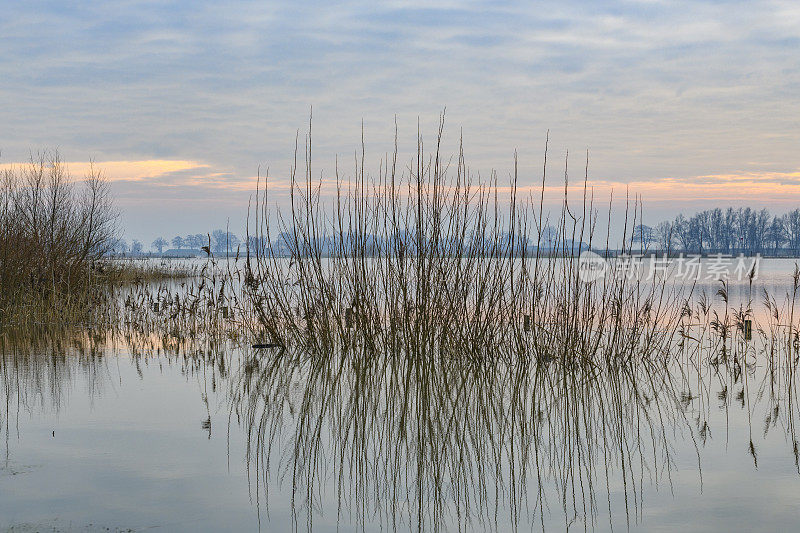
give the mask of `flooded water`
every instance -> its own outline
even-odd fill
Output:
[[[532,372],[511,369],[478,376],[456,363],[416,377],[392,378],[410,369],[265,353],[226,344],[201,343],[173,349],[156,339],[150,344],[118,336],[92,336],[80,331],[59,337],[28,339],[6,334],[2,338],[0,418],[3,441],[0,463],[0,527],[14,531],[204,531],[414,529],[562,530],[566,528],[605,530],[793,530],[800,519],[800,477],[796,425],[799,421],[796,363],[757,335],[740,359],[720,361],[687,350],[668,365],[616,372],[570,371],[552,365]],[[755,282],[732,280],[729,291],[732,308],[751,298],[756,316],[765,316],[762,291],[766,287],[780,304],[791,289],[794,260],[763,260]],[[700,280],[694,290],[714,299],[720,283]]]
[[[73,348],[60,352],[52,348],[41,353],[14,360],[14,351],[6,349],[3,377],[5,384],[4,456],[0,466],[0,525],[25,530],[137,530],[155,528],[167,530],[252,530],[258,527],[256,509],[250,502],[243,458],[242,432],[233,430],[228,441],[227,422],[228,414],[227,391],[211,386],[219,377],[213,365],[160,355],[134,357],[124,350],[101,349],[93,355],[81,354]]]

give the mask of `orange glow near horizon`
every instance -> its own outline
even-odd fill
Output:
[[[683,178],[666,177],[625,182],[611,179],[591,179],[586,183],[597,199],[613,195],[616,199],[624,198],[626,190],[630,197],[639,196],[650,205],[666,203],[700,201],[723,203],[781,203],[800,202],[800,171],[788,172],[765,172],[703,175]],[[222,172],[206,163],[190,160],[148,159],[143,160],[95,161],[72,161],[64,163],[73,179],[78,180],[89,173],[91,164],[112,182],[140,182],[162,187],[190,187],[255,193],[257,180],[263,190],[266,178],[270,190],[287,192],[289,188],[288,178],[279,177],[236,176],[232,173]],[[565,188],[550,178],[545,190],[547,200],[562,197]],[[577,179],[569,183],[568,194],[571,200],[582,195],[584,182]],[[323,196],[335,193],[335,180],[323,179],[321,190]],[[538,196],[541,187],[537,185],[517,187],[520,194]],[[0,163],[0,170],[23,167],[26,163]],[[509,186],[499,185],[498,191],[509,191]]]
[[[89,173],[92,165],[96,171],[100,170],[110,181],[125,180],[138,181],[148,179],[154,179],[170,173],[206,168],[210,166],[196,161],[180,160],[155,160],[148,160],[94,161],[96,162],[80,161],[61,162],[69,171],[72,179],[80,179]],[[0,170],[25,167],[28,163],[12,163],[0,164]]]

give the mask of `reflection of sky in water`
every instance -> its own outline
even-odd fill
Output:
[[[0,527],[28,524],[30,529],[159,528],[166,530],[254,530],[259,527],[253,483],[248,483],[245,461],[245,433],[234,416],[227,436],[230,380],[220,376],[215,366],[198,363],[187,371],[187,359],[154,355],[137,361],[126,354],[109,353],[90,362],[67,357],[59,362],[43,353],[36,373],[4,360],[3,371],[5,457],[0,462]],[[646,530],[791,530],[800,516],[796,503],[800,480],[793,454],[790,421],[799,417],[788,409],[788,398],[797,399],[780,366],[770,382],[770,368],[761,360],[735,382],[727,370],[706,365],[675,376],[676,392],[686,393],[686,423],[663,426],[671,451],[672,468],[666,468],[663,457],[650,457],[641,479],[642,493],[635,496],[627,489],[631,528]],[[270,482],[269,514],[261,503],[261,523],[263,530],[287,530],[292,519],[289,507],[291,472],[279,484],[274,474]],[[754,283],[754,306],[761,307],[761,287],[769,288],[780,304],[791,283],[794,260],[763,260],[758,278]],[[336,530],[336,486],[330,478],[322,486],[323,515],[315,517],[315,529]],[[625,529],[625,490],[618,475],[610,479],[614,529]],[[598,470],[595,529],[609,530],[604,475]],[[544,523],[547,529],[562,530],[566,522],[557,496],[550,492]],[[731,298],[747,298],[748,282],[731,282]],[[341,520],[342,531],[355,528],[345,510]],[[697,285],[713,296],[719,284],[712,282]],[[497,528],[505,530],[507,513],[499,511]],[[531,506],[536,495],[534,479],[528,485]],[[291,448],[285,447],[274,455],[285,459]],[[211,435],[201,424],[211,415]],[[752,439],[757,459],[757,468],[748,446]],[[22,394],[19,403],[13,384],[16,380]],[[301,514],[297,525],[304,530],[306,518]],[[704,443],[699,430],[706,423]],[[583,529],[581,518],[572,527]],[[659,475],[647,473],[655,465]],[[539,518],[528,524],[537,529]],[[743,403],[736,396],[744,390]],[[724,401],[718,394],[727,389]]]
[[[196,376],[182,376],[180,368],[155,358],[141,365],[141,378],[132,360],[121,355],[119,360],[106,358],[101,375],[95,380],[77,368],[55,408],[46,384],[41,404],[17,410],[11,397],[10,435],[7,440],[8,460],[0,475],[0,527],[23,523],[81,529],[91,523],[97,526],[131,528],[161,527],[167,530],[250,530],[257,527],[255,508],[249,504],[240,432],[232,432],[230,471],[227,464],[226,424],[228,412],[223,393],[212,393],[202,373]],[[201,425],[208,415],[201,396],[208,387],[212,425],[211,439]],[[64,377],[50,374],[55,381]]]

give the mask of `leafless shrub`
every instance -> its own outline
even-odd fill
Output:
[[[0,178],[0,316],[6,323],[41,318],[42,313],[57,309],[62,316],[72,308],[86,307],[97,295],[97,280],[103,278],[96,269],[96,261],[106,253],[116,230],[117,215],[109,195],[108,182],[99,170],[93,167],[79,184],[73,180],[57,151],[33,154],[27,164],[4,170]]]

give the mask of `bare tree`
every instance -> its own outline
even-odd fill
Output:
[[[674,229],[673,224],[669,221],[663,221],[656,226],[655,235],[658,240],[658,244],[663,253],[669,253],[673,250],[674,244]]]
[[[117,215],[110,197],[107,180],[92,165],[84,180],[73,180],[57,151],[32,153],[27,164],[4,170],[0,190],[0,285],[3,289],[0,298],[7,304],[23,297],[27,290],[36,290],[44,297],[68,294],[75,286],[88,278],[89,266],[110,250],[116,230]]]
[[[163,253],[163,248],[169,244],[167,240],[162,237],[157,237],[151,244],[152,247],[158,250],[159,254]]]

